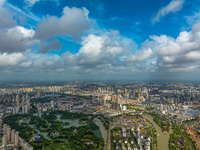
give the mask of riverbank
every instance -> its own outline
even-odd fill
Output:
[[[155,128],[157,133],[157,149],[160,150],[169,150],[168,144],[169,142],[170,134],[173,132],[171,128],[170,128],[168,133],[163,133],[161,129],[156,123],[153,119],[153,117],[149,115],[148,116],[147,114],[146,119],[149,119]]]
[[[107,136],[107,131],[104,126],[101,120],[96,118],[94,118],[94,122],[98,127],[99,125],[99,128],[101,132],[102,136],[104,140],[104,150],[106,150],[106,146]]]

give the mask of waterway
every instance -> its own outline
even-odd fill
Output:
[[[72,119],[74,120],[70,119],[60,119],[61,115],[55,115],[57,116],[57,120],[64,122],[69,122],[69,125],[65,125],[64,128],[68,128],[72,126],[78,127],[79,126],[86,125],[84,124],[79,124],[79,119]],[[21,123],[28,123],[30,127],[34,128],[34,130],[36,130],[38,133],[39,134],[43,135],[45,139],[46,138],[47,140],[51,140],[51,138],[49,137],[47,132],[41,132],[37,129],[33,127],[35,126],[34,125],[30,125],[29,123],[30,119],[29,117],[25,117],[23,118],[18,122]],[[35,115],[37,115],[36,113]]]
[[[79,123],[79,119],[63,119],[59,118],[63,115],[57,114],[56,113],[57,119],[58,120],[64,122],[64,123],[67,122],[70,124],[68,125],[64,125],[64,128],[68,128],[72,126],[73,126],[77,127],[82,126],[87,124],[81,124]]]
[[[103,138],[104,140],[104,149],[106,149],[107,133],[107,132],[103,124],[100,119],[95,118],[94,121],[94,122],[98,127],[99,125],[99,129],[101,130],[93,130],[93,131],[99,138]],[[79,127],[79,126],[88,125],[86,124],[81,124],[79,123],[79,119],[61,119],[61,114],[57,114],[56,117],[57,115],[57,120],[64,122],[64,123],[67,122],[69,123],[69,125],[65,125],[64,128],[68,128],[72,126]],[[41,132],[37,129],[35,129],[34,126],[35,125],[30,125],[29,123],[30,119],[29,117],[25,117],[23,118],[18,122],[21,123],[28,123],[30,127],[34,128],[35,131],[36,130],[38,133],[39,134],[40,134],[44,136],[44,138],[48,139],[46,140],[51,140],[51,138],[47,135],[49,134],[45,132]],[[36,113],[35,115],[37,115]]]
[[[95,117],[94,122],[97,126],[99,126],[101,133],[102,136],[104,140],[104,150],[106,150],[106,146],[107,136],[107,131],[104,126],[101,120],[96,118]]]
[[[157,133],[157,149],[160,150],[169,150],[168,144],[170,136],[171,132],[172,134],[173,132],[171,128],[168,133],[163,133],[161,129],[156,123],[153,119],[153,117],[149,115],[148,116],[147,114],[146,119],[150,119],[150,120],[155,128]]]

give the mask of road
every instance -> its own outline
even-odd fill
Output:
[[[111,121],[109,125],[108,140],[108,150],[111,150]]]
[[[181,122],[180,129],[182,136],[184,136],[186,140],[187,140],[190,145],[190,149],[193,150],[193,147],[191,143],[190,142],[183,133],[181,128],[182,124]]]

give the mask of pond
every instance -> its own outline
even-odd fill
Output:
[[[103,136],[103,138],[106,143],[107,136],[107,132],[104,127],[102,122],[101,121],[101,120],[95,118],[94,120],[95,124],[99,126],[100,128],[100,130],[91,130],[98,136],[96,137],[102,138]],[[62,123],[69,122],[69,125],[64,125],[64,128],[68,128],[72,126],[73,126],[77,127],[87,125],[86,123],[82,124],[79,123],[79,119],[61,119],[62,114],[61,116],[61,114],[56,114],[57,119],[56,120],[64,122]],[[47,140],[51,140],[51,138],[49,137],[47,132],[41,132],[37,129],[35,129],[34,127],[34,125],[30,125],[30,124],[28,125],[38,132],[38,134],[40,134],[44,136]],[[25,117],[23,118],[18,122],[21,123],[29,123],[30,119],[29,117]],[[38,114],[33,114],[36,115]]]
[[[69,122],[69,125],[64,125],[64,128],[68,128],[72,126],[79,127],[79,126],[88,125],[86,124],[81,124],[79,123],[79,119],[61,119],[61,116],[63,115],[57,114],[56,113],[57,120],[60,121],[65,122],[63,123],[68,122]]]

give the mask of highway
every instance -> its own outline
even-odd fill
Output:
[[[108,150],[111,150],[111,121],[109,127],[108,140]]]
[[[193,146],[192,145],[185,135],[183,133],[181,128],[182,124],[181,122],[180,129],[182,136],[184,136],[186,140],[187,140],[190,145],[190,149],[193,150]]]

